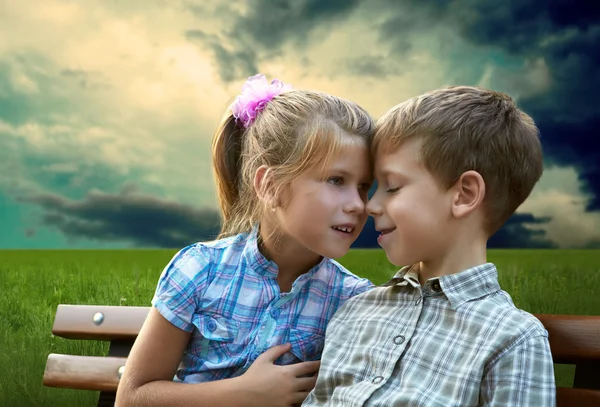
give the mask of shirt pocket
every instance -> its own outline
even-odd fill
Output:
[[[206,361],[214,363],[221,362],[232,357],[234,352],[237,348],[235,344],[239,329],[239,323],[232,319],[216,314],[195,314],[192,321],[198,330],[199,334],[199,356]]]
[[[324,342],[324,335],[319,334],[312,332],[295,329],[290,329],[288,340],[291,344],[291,350],[283,356],[282,355],[281,364],[288,364],[307,361],[315,361],[320,359],[323,350]]]

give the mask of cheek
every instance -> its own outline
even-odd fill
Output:
[[[419,207],[412,201],[393,199],[388,202],[386,209],[392,218],[412,218]]]
[[[308,219],[318,218],[326,212],[326,208],[331,205],[330,200],[328,200],[326,194],[306,194],[301,196],[295,196],[288,204],[283,213],[287,221],[286,224],[292,224],[301,225],[306,223]]]

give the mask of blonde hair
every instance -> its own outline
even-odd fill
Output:
[[[496,232],[526,199],[543,173],[543,156],[538,130],[531,117],[518,108],[510,96],[503,93],[471,86],[457,86],[432,91],[410,99],[392,108],[377,122],[373,145],[373,154],[394,150],[409,139],[418,139],[420,143],[419,161],[438,181],[442,187],[449,188],[468,170],[477,171],[485,181],[486,189],[484,204],[486,215],[486,230],[490,235]]]
[[[307,169],[320,165],[325,169],[331,159],[349,142],[362,141],[368,149],[374,132],[374,121],[364,109],[350,101],[324,93],[304,90],[289,90],[273,98],[258,115],[253,123],[246,129],[237,124],[230,109],[227,110],[214,136],[212,146],[213,169],[222,221],[222,226],[218,238],[225,237],[248,231],[263,217],[266,208],[261,205],[253,185],[255,174],[259,166],[266,165],[271,169],[273,177],[272,193],[276,196],[300,174]]]

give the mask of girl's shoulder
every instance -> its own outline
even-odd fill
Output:
[[[230,236],[208,241],[204,241],[195,243],[194,245],[199,246],[204,249],[211,250],[216,250],[233,249],[243,247],[248,239],[250,234],[246,232],[242,232],[235,235]]]
[[[351,292],[351,296],[356,295],[369,290],[375,286],[369,279],[358,275],[351,271],[336,260],[327,258],[321,263],[319,272],[321,276],[331,282],[334,282],[345,290]]]
[[[205,268],[215,262],[219,262],[225,257],[231,257],[231,254],[242,251],[246,244],[248,236],[248,233],[241,233],[236,235],[208,241],[199,241],[186,246],[178,251],[172,258],[167,267],[188,268],[196,269]]]
[[[363,278],[359,276],[351,271],[336,260],[330,258],[327,258],[321,263],[320,267],[330,272],[332,271],[352,280],[357,279],[359,280]]]

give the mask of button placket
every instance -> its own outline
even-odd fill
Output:
[[[377,384],[381,383],[384,379],[384,377],[382,376],[377,376],[373,378],[372,381],[373,384]]]
[[[403,343],[404,343],[405,339],[406,338],[402,335],[398,335],[393,338],[393,340],[394,344],[399,345]]]
[[[214,332],[216,329],[217,328],[216,323],[215,321],[211,319],[211,320],[208,321],[207,326],[208,330],[212,332]]]

